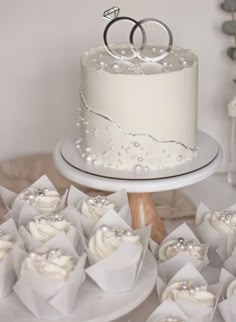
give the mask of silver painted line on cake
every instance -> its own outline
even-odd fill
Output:
[[[83,92],[81,89],[80,93],[80,97],[83,104],[86,109],[90,112],[110,122],[124,133],[124,134],[135,137],[138,136],[145,136],[150,138],[154,141],[158,143],[174,143],[178,145],[181,145],[184,149],[189,150],[193,152],[196,152],[198,148],[198,147],[193,148],[189,147],[188,147],[184,144],[180,142],[173,140],[162,141],[157,139],[153,136],[151,134],[143,133],[132,133],[124,131],[117,123],[110,118],[104,115],[94,111],[94,110],[89,107],[87,103],[83,94]]]

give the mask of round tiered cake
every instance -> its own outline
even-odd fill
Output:
[[[110,55],[103,46],[88,51],[81,58],[81,101],[77,125],[79,133],[76,143],[78,149],[87,163],[106,167],[139,172],[170,167],[174,167],[191,159],[197,154],[197,98],[198,76],[198,60],[192,51],[179,48],[172,48],[171,52],[160,62],[143,62],[137,58],[127,61],[118,60]],[[146,45],[145,50],[149,57],[157,53],[162,53],[165,49],[152,45]],[[115,50],[123,55],[129,50],[129,45],[118,45]]]

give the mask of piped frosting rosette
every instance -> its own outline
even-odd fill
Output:
[[[133,231],[129,225],[114,211],[111,210],[105,214],[95,226],[88,240],[84,240],[86,251],[87,252],[90,265],[86,270],[87,275],[103,290],[109,292],[123,292],[131,290],[135,285],[141,269],[147,249],[151,231],[151,227],[150,226],[137,230]]]
[[[38,248],[42,246],[51,239],[62,232],[64,232],[74,247],[78,250],[80,255],[83,251],[83,244],[81,240],[81,236],[83,232],[78,215],[75,209],[71,206],[64,209],[60,212],[56,213],[39,213],[38,211],[27,205],[24,205],[22,208],[18,218],[18,225],[20,234],[25,243],[28,250],[30,251],[33,249]]]
[[[208,246],[205,244],[201,244],[199,240],[188,226],[187,224],[183,223],[173,231],[163,240],[161,244],[154,247],[154,242],[152,242],[151,247],[155,254],[158,261],[158,269],[159,275],[166,283],[170,280],[181,267],[190,262],[200,271],[208,265],[209,261],[207,256]]]
[[[17,224],[19,214],[22,207],[26,204],[30,206],[36,210],[41,213],[52,213],[61,211],[65,207],[66,203],[67,191],[61,196],[47,176],[45,174],[41,177],[30,186],[18,194],[5,188],[0,185],[0,193],[6,208],[8,211],[6,215],[6,219],[13,218]]]
[[[14,287],[14,291],[24,305],[38,318],[53,320],[67,316],[72,312],[75,305],[80,287],[85,279],[85,274],[84,269],[86,258],[85,254],[79,256],[63,232],[49,241],[42,247],[27,253],[20,248],[16,248],[13,253],[13,257],[15,269],[18,276],[18,280]]]
[[[167,284],[158,276],[157,283],[157,290],[160,302],[169,301],[174,301],[189,318],[192,318],[192,321],[201,322],[207,322],[211,321],[215,311],[218,301],[221,290],[220,284],[208,285],[207,282],[196,268],[190,263],[188,263],[177,272]]]
[[[225,322],[235,322],[236,320],[236,309],[235,305],[236,301],[236,271],[235,266],[236,256],[234,255],[228,262],[226,266],[227,266],[230,271],[224,268],[221,269],[220,276],[220,281],[223,285],[221,300],[218,306],[220,312],[223,317]]]
[[[71,186],[69,190],[67,201],[68,205],[72,205],[77,209],[84,232],[86,237],[90,236],[93,229],[98,222],[109,210],[113,210],[117,212],[122,219],[129,225],[131,225],[131,216],[127,194],[124,189],[107,196],[95,195],[97,196],[91,196],[87,195],[78,189],[73,186]]]
[[[13,265],[12,256],[12,252],[15,247],[24,248],[23,242],[20,237],[18,233],[17,228],[13,220],[9,219],[0,226],[0,297],[4,297],[10,294],[14,285],[16,281],[16,276]]]
[[[208,244],[211,248],[215,249],[223,245],[221,243],[225,243],[228,237],[234,235],[236,232],[236,207],[235,205],[222,211],[216,211],[210,210],[205,204],[201,203],[198,208],[196,214],[196,220],[197,230],[198,234],[202,240]]]
[[[166,300],[160,304],[154,312],[150,315],[146,321],[147,322],[190,322],[193,320],[190,320],[188,316],[180,309],[176,303],[172,301]]]

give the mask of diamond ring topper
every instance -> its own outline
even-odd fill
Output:
[[[138,21],[130,17],[123,16],[119,18],[120,9],[117,7],[113,7],[103,12],[103,18],[104,18],[110,21],[105,28],[103,36],[104,45],[109,54],[115,58],[121,60],[131,60],[134,58],[138,58],[143,61],[148,62],[156,62],[161,60],[165,58],[170,52],[173,45],[173,36],[171,31],[167,25],[161,21],[157,19],[153,18],[146,18]],[[130,48],[132,52],[132,55],[128,56],[123,55],[119,53],[112,49],[108,42],[107,38],[109,29],[116,23],[120,21],[127,21],[133,24],[133,26],[130,32],[129,39]],[[144,56],[143,51],[147,42],[147,34],[143,26],[146,23],[153,23],[157,25],[163,29],[167,34],[169,39],[168,44],[165,50],[163,50],[160,54],[153,57]],[[138,49],[134,43],[134,36],[137,29],[141,32],[142,42]]]

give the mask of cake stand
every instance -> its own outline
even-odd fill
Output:
[[[199,132],[198,141],[199,147],[197,156],[192,160],[186,163],[170,169],[159,169],[154,171],[150,171],[146,174],[137,174],[119,170],[106,169],[103,167],[95,167],[86,163],[78,152],[75,146],[74,139],[70,138],[62,141],[57,145],[54,151],[54,163],[59,172],[72,181],[96,190],[109,191],[116,191],[125,188],[128,193],[134,229],[145,225],[152,224],[152,237],[156,242],[160,243],[166,235],[166,231],[155,206],[150,193],[170,190],[184,187],[198,182],[206,178],[214,173],[221,163],[223,154],[221,148],[217,142],[207,134],[203,132]]]

